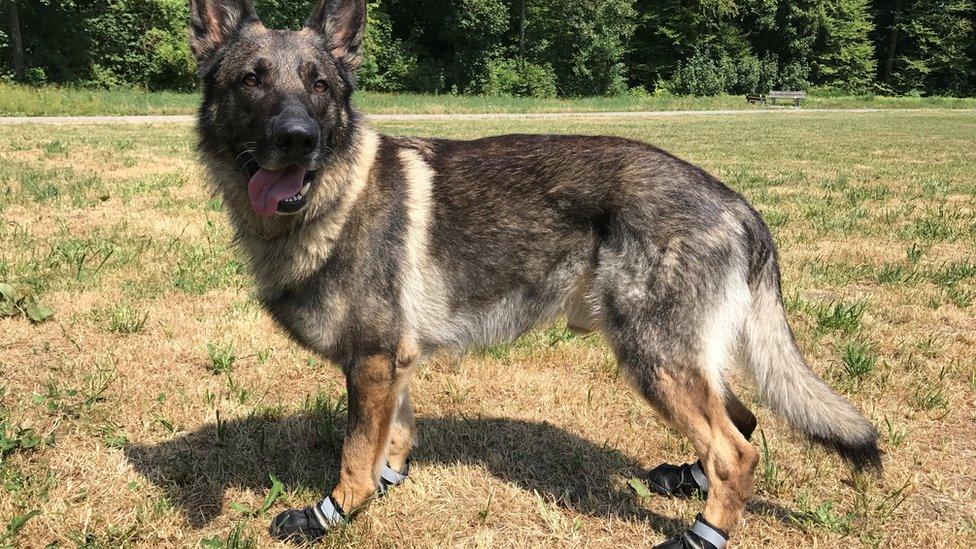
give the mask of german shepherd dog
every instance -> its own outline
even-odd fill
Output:
[[[776,249],[766,224],[745,199],[704,171],[647,144],[614,137],[514,135],[462,141],[381,136],[370,129],[350,102],[356,69],[362,63],[365,0],[319,0],[301,31],[271,30],[262,25],[250,0],[190,0],[190,40],[205,90],[198,120],[199,153],[251,265],[263,307],[297,342],[341,366],[347,383],[349,409],[338,484],[322,502],[276,516],[269,530],[278,539],[317,540],[405,476],[409,453],[416,442],[414,415],[407,391],[411,374],[425,357],[441,350],[458,350],[512,340],[535,326],[562,316],[575,332],[601,331],[630,383],[675,429],[689,438],[700,460],[694,465],[657,467],[648,477],[655,490],[670,495],[708,494],[703,512],[689,530],[660,547],[722,548],[740,520],[753,489],[758,453],[748,441],[757,421],[731,391],[725,373],[735,364],[753,376],[760,397],[791,426],[846,458],[857,469],[881,469],[876,430],[853,406],[816,376],[801,356],[784,311]]]

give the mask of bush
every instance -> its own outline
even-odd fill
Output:
[[[777,89],[802,91],[810,87],[810,83],[808,79],[810,70],[809,67],[800,63],[790,63],[781,68],[776,84]]]
[[[153,28],[146,35],[143,42],[144,49],[147,53],[147,61],[144,83],[151,89],[171,89],[186,91],[193,89],[196,85],[195,60],[189,48],[187,41],[176,37],[172,33],[159,29]]]
[[[724,70],[725,89],[726,93],[736,94],[765,93],[771,90],[777,82],[777,63],[775,58],[771,57],[760,58],[750,54],[735,60],[727,57],[723,58],[722,66]]]
[[[709,96],[726,92],[726,72],[718,63],[714,62],[705,52],[697,51],[685,62],[680,63],[675,73],[667,87],[672,93],[683,95]]]
[[[490,95],[503,95],[523,97],[555,97],[557,92],[556,77],[554,70],[548,65],[540,65],[529,62],[520,63],[517,59],[495,58],[488,63],[487,72],[481,92]]]
[[[791,63],[778,70],[776,57],[768,56],[761,59],[752,54],[747,54],[737,59],[724,55],[715,55],[699,50],[692,55],[687,62],[679,64],[674,77],[663,85],[664,92],[682,95],[709,96],[725,93],[733,94],[766,93],[772,89],[795,90],[805,90],[809,85],[807,78],[809,71],[807,66],[797,63]]]

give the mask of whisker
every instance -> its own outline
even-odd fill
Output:
[[[251,154],[252,156],[255,151],[254,149],[246,149],[240,153],[235,159],[235,163],[237,163],[243,155],[247,154]]]

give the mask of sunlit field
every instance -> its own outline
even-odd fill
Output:
[[[627,95],[611,97],[558,98],[452,95],[435,95],[357,91],[355,97],[358,105],[368,114],[402,114],[533,113],[623,111],[702,110],[730,109],[743,110],[761,109],[759,105],[746,103],[744,95],[722,95],[710,97]],[[0,116],[129,115],[194,115],[200,101],[200,94],[132,89],[115,89],[109,90],[51,86],[35,87],[0,83]],[[876,109],[976,109],[976,98],[934,97],[836,96],[813,93],[802,104],[802,108],[815,109],[833,108]]]
[[[0,393],[0,546],[268,547],[267,524],[278,511],[321,499],[337,481],[339,450],[345,418],[344,382],[337,368],[290,342],[261,310],[218,200],[210,196],[194,158],[191,125],[82,126],[0,126]],[[467,138],[507,132],[614,134],[647,141],[703,166],[749,198],[764,214],[780,247],[787,308],[801,346],[817,372],[864,411],[880,430],[885,476],[854,477],[837,458],[801,440],[756,402],[746,385],[736,384],[759,417],[757,491],[734,542],[736,547],[972,547],[976,538],[976,112],[829,113],[555,121],[448,121],[383,124],[382,132]],[[667,428],[620,378],[612,356],[599,337],[576,337],[559,325],[542,327],[513,343],[429,362],[418,371],[411,386],[421,435],[409,480],[328,539],[329,545],[367,547],[637,546],[659,542],[688,526],[704,503],[637,496],[627,482],[662,461],[693,461],[690,444]]]

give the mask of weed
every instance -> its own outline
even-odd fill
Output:
[[[317,432],[317,438],[329,449],[340,448],[343,437],[343,432],[341,424],[341,417],[345,414],[347,401],[343,398],[335,400],[326,393],[319,391],[312,397],[306,395],[303,408],[314,416],[314,425]]]
[[[238,522],[228,534],[226,539],[222,539],[218,534],[201,540],[201,546],[207,549],[253,549],[257,547],[257,541],[255,536],[245,533],[245,525]]]
[[[653,494],[651,492],[644,482],[640,478],[633,477],[628,480],[628,484],[634,491],[639,497],[646,499],[651,498]]]
[[[243,265],[234,258],[225,258],[210,246],[190,246],[182,248],[182,257],[176,268],[173,280],[174,287],[188,293],[201,295],[211,290],[226,287],[238,282],[244,271]]]
[[[804,500],[798,502],[799,507],[802,512],[799,516],[801,525],[810,528],[824,528],[832,532],[843,535],[848,535],[852,532],[853,520],[856,518],[853,513],[843,513],[836,511],[832,500],[827,500],[814,506],[810,506],[809,502]]]
[[[945,391],[941,384],[928,386],[923,384],[918,384],[915,388],[912,399],[916,406],[919,410],[928,411],[939,409],[947,409],[948,401]]]
[[[54,176],[51,172],[42,172],[34,170],[27,170],[22,176],[20,181],[23,188],[34,202],[50,202],[57,198],[60,194],[59,186],[52,180]]]
[[[906,249],[906,258],[909,263],[912,264],[918,263],[922,257],[924,253],[923,249],[919,245],[918,243],[913,243],[910,247]]]
[[[112,423],[106,423],[100,427],[103,442],[110,448],[122,448],[127,444],[128,440],[121,427],[118,426]]]
[[[847,375],[853,378],[859,378],[864,376],[871,372],[875,369],[877,360],[869,345],[860,341],[850,341],[845,344],[842,353],[842,359],[845,371]]]
[[[761,463],[762,467],[761,471],[760,486],[765,493],[775,496],[779,493],[785,483],[780,477],[780,470],[775,461],[775,457],[772,449],[768,442],[764,431],[760,429],[760,439]]]
[[[970,307],[976,297],[976,291],[961,287],[956,284],[950,284],[941,289],[941,295],[944,302],[952,303],[962,309]]]
[[[141,333],[145,328],[149,312],[140,313],[129,306],[121,306],[112,310],[108,322],[108,328],[110,332],[121,334],[130,334]]]
[[[65,143],[59,140],[55,140],[46,143],[43,147],[44,152],[48,155],[62,155],[67,153],[70,147]]]
[[[80,282],[85,278],[91,279],[97,276],[117,250],[116,246],[111,242],[99,239],[85,239],[69,238],[57,243],[50,253],[50,259],[52,267],[62,267],[67,268],[76,282]]]
[[[37,297],[33,295],[25,296],[21,296],[12,285],[4,283],[0,283],[0,318],[7,316],[16,316],[23,314],[33,322],[37,323],[42,322],[54,315],[53,309],[41,304]]]
[[[4,533],[0,537],[0,544],[6,545],[6,544],[14,539],[22,528],[33,518],[41,514],[41,511],[37,510],[33,510],[21,515],[12,517],[8,522]]]
[[[908,437],[908,431],[905,427],[896,425],[890,417],[885,416],[885,423],[887,434],[887,443],[890,448],[895,449],[904,444]]]
[[[269,477],[272,483],[272,486],[267,495],[262,505],[256,509],[251,508],[235,503],[231,503],[231,507],[245,516],[251,518],[260,516],[267,512],[275,502],[284,492],[284,484],[274,475],[270,473]]]
[[[229,374],[236,359],[233,341],[222,344],[218,345],[211,343],[207,343],[206,347],[210,361],[209,368],[210,372],[214,374]]]
[[[821,332],[834,331],[839,331],[846,334],[855,334],[860,328],[861,319],[866,309],[866,304],[862,302],[848,304],[840,301],[825,305],[814,305],[812,311],[815,316],[818,328]]]
[[[32,429],[10,423],[8,419],[4,418],[0,418],[0,464],[7,455],[20,451],[30,451],[34,450],[42,443],[42,439]]]

